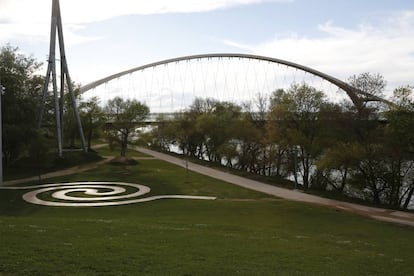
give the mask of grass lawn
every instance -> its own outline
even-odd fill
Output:
[[[35,158],[23,158],[11,166],[5,168],[4,173],[4,180],[10,180],[24,178],[55,171],[62,169],[98,161],[103,158],[96,153],[92,152],[88,153],[84,153],[79,151],[69,152],[64,152],[64,159],[56,159],[56,151],[50,151],[43,156],[40,160]]]
[[[114,148],[110,149],[110,147],[106,145],[106,146],[101,147],[94,149],[99,155],[104,156],[119,156],[120,154],[120,148],[116,146]],[[136,151],[132,149],[128,148],[126,152],[126,156],[131,157],[150,157],[150,156],[140,152]]]
[[[173,165],[157,160],[140,160],[137,166],[121,166],[103,165],[95,170],[75,175],[46,180],[48,183],[72,181],[120,181],[143,184],[152,188],[150,195],[175,194],[217,196],[216,201],[188,200],[161,200],[138,204],[110,207],[79,208],[47,207],[34,205],[24,202],[21,197],[24,191],[0,191],[0,275],[231,275],[235,274],[250,275],[412,275],[414,271],[414,229],[376,221],[327,208],[278,199],[193,173]]]

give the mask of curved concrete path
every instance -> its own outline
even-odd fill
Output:
[[[48,184],[20,187],[0,187],[0,189],[9,190],[22,190],[29,189],[33,190],[23,194],[23,199],[27,202],[34,204],[46,206],[65,207],[90,207],[115,206],[153,201],[163,199],[181,199],[204,200],[215,200],[217,197],[205,196],[171,195],[158,195],[146,197],[139,197],[146,194],[152,190],[148,187],[140,184],[133,183],[97,181],[99,182],[80,182],[62,183]],[[46,192],[53,192],[50,197],[56,200],[42,199],[39,195]],[[89,197],[70,195],[75,192],[81,193]],[[133,188],[134,190],[127,191],[125,187]]]
[[[286,189],[267,184],[253,180],[231,174],[215,169],[192,163],[176,157],[147,149],[139,147],[135,147],[136,150],[162,160],[188,169],[195,172],[234,184],[242,187],[285,199],[327,206],[346,211],[370,217],[378,220],[407,225],[414,227],[414,214],[412,213],[372,207],[351,203],[334,200],[321,197],[304,193],[300,191]]]

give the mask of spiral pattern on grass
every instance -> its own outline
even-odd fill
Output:
[[[32,191],[28,192],[23,195],[23,199],[27,202],[38,205],[62,207],[87,207],[112,206],[139,203],[162,199],[191,199],[212,200],[216,199],[215,197],[199,196],[173,195],[163,195],[144,197],[140,197],[150,192],[150,188],[144,185],[138,184],[119,182],[73,182],[71,183],[49,184],[24,187],[3,187],[3,189],[13,190],[22,189],[37,189]]]

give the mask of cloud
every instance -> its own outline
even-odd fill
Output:
[[[293,34],[252,45],[241,44],[234,41],[224,41],[225,44],[256,54],[284,59],[311,67],[339,78],[345,80],[351,75],[366,72],[381,73],[388,82],[388,91],[400,85],[414,84],[413,74],[414,70],[414,58],[413,54],[414,44],[414,11],[404,11],[397,13],[389,14],[383,17],[379,23],[374,25],[366,23],[355,29],[344,28],[331,22],[327,22],[318,26],[319,31],[324,35],[316,38]]]
[[[104,20],[124,15],[139,14],[187,13],[212,11],[212,10],[229,8],[234,6],[241,5],[257,4],[265,2],[293,2],[294,0],[192,0],[123,0],[111,1],[107,0],[60,0],[62,15],[65,27],[65,31],[73,40],[69,39],[69,44],[74,44],[98,38],[88,38],[75,35],[75,29],[81,27],[87,23]],[[13,39],[28,40],[47,40],[49,35],[49,29],[52,0],[1,0],[0,5],[0,42]]]
[[[103,20],[118,16],[133,14],[152,14],[175,13],[184,13],[205,12],[219,9],[223,9],[239,5],[259,4],[265,2],[277,2],[284,3],[293,2],[293,0],[205,0],[201,1],[197,0],[150,0],[126,0],[108,1],[90,0],[86,1],[82,0],[62,0],[61,3],[62,9],[66,11],[68,22],[77,23],[82,23]]]
[[[61,11],[66,23],[79,24],[104,20],[119,16],[135,14],[139,14],[143,15],[150,14],[175,13],[184,13],[205,12],[220,9],[230,8],[234,6],[256,4],[267,2],[288,3],[294,2],[294,0],[205,0],[201,1],[197,0],[120,0],[113,1],[107,0],[60,0]],[[16,21],[37,22],[49,21],[52,0],[2,0],[0,3],[0,22],[4,19],[11,19]]]

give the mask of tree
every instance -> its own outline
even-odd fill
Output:
[[[354,87],[362,91],[378,97],[383,97],[383,93],[387,83],[382,75],[378,73],[374,74],[367,72],[356,75],[352,75],[348,80],[349,84]],[[365,97],[360,96],[362,101],[360,105],[355,106],[357,113],[359,119],[366,119],[376,112],[380,107],[378,102],[373,102],[365,101]]]
[[[19,53],[19,48],[8,45],[0,49],[0,78],[1,82],[6,88],[6,95],[2,97],[3,103],[3,148],[6,161],[6,165],[11,163],[18,159],[25,151],[25,147],[32,137],[36,136],[36,122],[38,107],[38,95],[40,95],[43,81],[42,77],[34,75],[41,64],[36,61],[33,57],[28,57]]]
[[[384,133],[384,159],[387,164],[384,177],[388,185],[387,193],[386,195],[389,206],[400,208],[399,207],[406,209],[414,193],[414,103],[412,86],[396,88],[392,99],[395,104],[385,113],[387,124]]]
[[[146,140],[146,144],[153,148],[157,150],[164,151],[170,151],[170,146],[177,144],[176,130],[178,129],[177,122],[177,117],[169,118],[163,114],[159,114],[156,120],[158,122],[147,135]]]
[[[265,173],[261,169],[264,165],[265,158],[263,151],[263,140],[264,136],[261,128],[255,124],[254,113],[246,109],[239,120],[234,121],[232,131],[232,136],[236,143],[235,142],[233,158],[238,162],[234,165],[240,170],[258,173]]]
[[[321,135],[319,135],[319,142],[322,146],[322,153],[319,157],[317,163],[317,168],[318,176],[314,179],[319,189],[332,190],[342,193],[345,189],[347,185],[347,181],[350,175],[351,167],[354,163],[353,157],[350,153],[352,152],[352,131],[350,127],[353,124],[349,121],[352,117],[350,117],[348,112],[345,112],[346,108],[344,104],[326,103],[321,110],[320,115]]]
[[[32,160],[34,161],[32,166],[37,169],[38,179],[39,177],[39,183],[41,179],[41,174],[43,173],[42,169],[44,169],[45,165],[43,164],[47,161],[48,153],[50,148],[49,144],[51,140],[47,138],[47,130],[42,129],[38,129],[35,133],[31,138],[27,147],[28,148],[28,152]],[[37,161],[42,160],[42,163]]]
[[[361,97],[361,103],[354,106],[348,105],[349,127],[350,135],[348,144],[349,148],[354,150],[348,152],[345,160],[349,164],[354,164],[351,175],[349,175],[349,184],[358,191],[367,199],[377,204],[381,203],[387,188],[387,183],[384,177],[384,173],[386,170],[386,165],[384,160],[383,133],[383,125],[379,119],[379,111],[384,108],[380,102],[371,102],[369,98]],[[383,96],[383,91],[386,85],[386,82],[381,74],[362,73],[358,76],[354,75],[349,78],[349,83],[360,90],[376,96]]]
[[[99,100],[96,96],[87,101],[79,103],[79,111],[82,122],[86,136],[87,142],[87,147],[89,152],[91,149],[91,142],[93,137],[98,134],[100,129],[104,122],[104,114],[102,109],[99,105]]]
[[[238,122],[240,125],[235,128],[236,138],[239,142],[239,149],[238,166],[244,170],[264,175],[273,175],[274,145],[269,145],[267,137],[266,120],[267,114],[268,112],[269,98],[259,92],[251,103],[245,103],[243,106],[243,114]],[[279,175],[280,169],[276,164],[276,175]]]
[[[204,139],[204,144],[209,161],[220,163],[225,152],[229,153],[230,148],[225,145],[234,137],[232,137],[236,123],[240,119],[241,113],[241,107],[228,102],[219,102],[217,101],[213,103],[211,111],[204,113],[197,118],[196,127],[199,132],[203,133]]]
[[[241,107],[227,102],[221,102],[210,99],[203,99],[197,98],[187,111],[177,114],[174,120],[171,124],[174,126],[173,129],[162,126],[158,129],[169,135],[172,141],[178,145],[185,155],[196,157],[200,159],[206,158],[210,161],[221,163],[225,158],[230,166],[232,166],[231,160],[235,153],[235,145],[231,141],[237,122],[240,118],[241,112]]]
[[[312,169],[315,165],[316,159],[321,152],[321,147],[318,140],[318,136],[320,133],[320,112],[323,106],[326,102],[323,92],[319,91],[303,82],[302,84],[294,84],[286,91],[282,90],[278,90],[273,94],[271,106],[271,110],[269,115],[270,131],[277,135],[278,143],[282,145],[288,145],[291,153],[291,157],[294,164],[293,169],[293,175],[297,182],[297,173],[301,175],[302,184],[305,189],[309,188]]]
[[[204,135],[196,126],[198,118],[206,112],[210,112],[212,103],[211,99],[204,100],[200,98],[196,98],[189,109],[175,114],[174,118],[167,127],[163,124],[157,127],[157,131],[156,136],[162,134],[162,137],[167,137],[171,143],[179,147],[183,154],[201,159],[203,158],[204,150]]]
[[[125,158],[128,144],[131,142],[131,136],[137,133],[137,129],[149,115],[149,109],[146,105],[134,100],[123,100],[120,96],[108,101],[108,102],[104,109],[105,114],[107,121],[107,132],[110,142],[115,142],[121,146],[120,155]]]
[[[177,115],[176,120],[174,125],[176,126],[175,133],[175,137],[179,147],[183,152],[183,154],[195,157],[202,159],[204,150],[204,144],[203,146],[204,138],[204,134],[200,132],[196,125],[198,117],[202,115],[202,111],[198,109],[191,107],[189,111]]]
[[[384,87],[385,89],[387,83],[382,75],[378,73],[377,74],[373,74],[368,72],[365,72],[358,75],[353,75],[349,77],[348,82],[354,87],[359,89],[360,90],[376,96],[382,97],[383,95]]]

